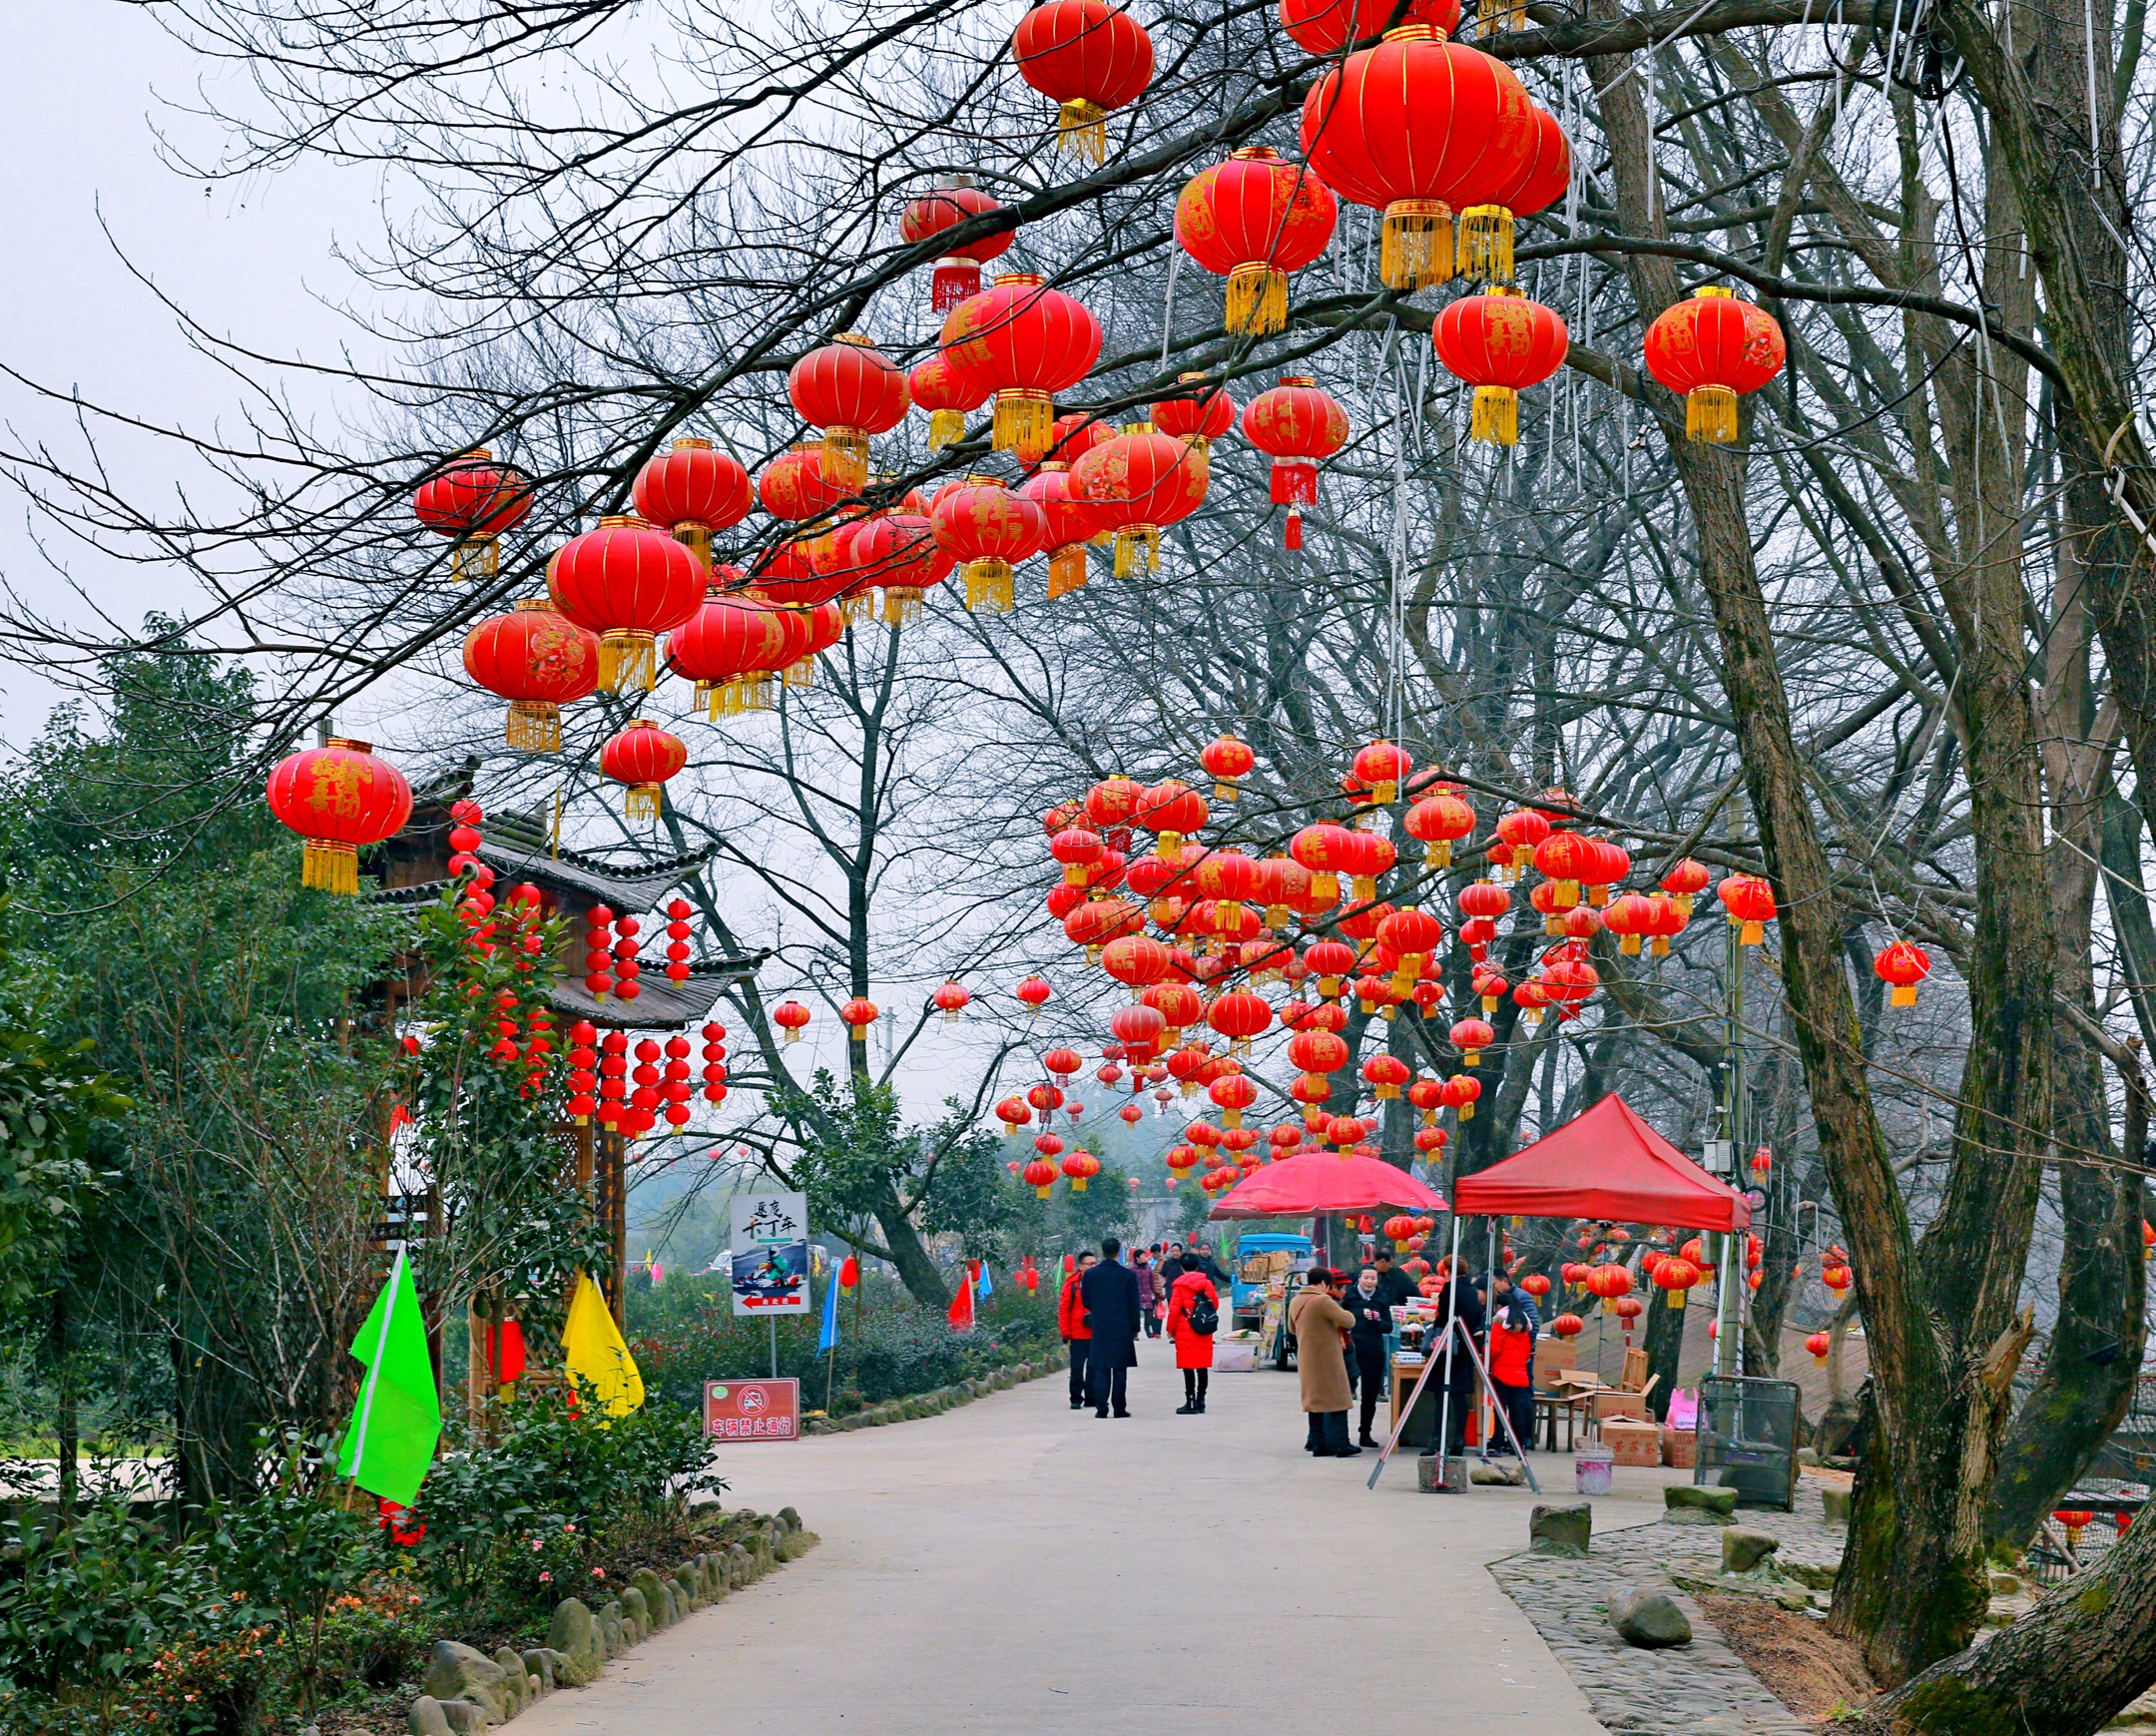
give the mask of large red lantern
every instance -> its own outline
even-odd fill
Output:
[[[407,780],[392,766],[372,754],[370,743],[334,737],[322,746],[287,756],[271,771],[265,795],[276,819],[304,840],[301,884],[346,895],[357,891],[356,849],[384,841],[399,832],[411,814],[412,796]]]
[[[1034,500],[1010,490],[993,475],[970,475],[961,483],[940,491],[929,516],[937,546],[964,566],[967,610],[1006,613],[1014,606],[1014,565],[1042,551],[1047,533],[1045,513]]]
[[[1400,10],[1396,0],[1281,0],[1279,11],[1283,27],[1298,44],[1312,55],[1333,56],[1351,45],[1373,43],[1392,25],[1395,12]],[[1398,22],[1426,24],[1447,36],[1457,30],[1461,15],[1460,0],[1409,0]]]
[[[505,739],[509,747],[535,752],[558,752],[561,746],[560,705],[589,697],[598,686],[599,644],[596,635],[560,615],[547,598],[520,599],[511,613],[486,618],[472,627],[462,646],[464,669],[478,685],[510,702]]]
[[[868,438],[896,427],[909,408],[905,374],[863,334],[839,332],[832,341],[801,357],[789,371],[789,393],[795,409],[808,422],[823,429],[821,465],[824,482],[849,493],[866,486]]]
[[[527,516],[532,502],[532,482],[512,466],[496,464],[487,448],[473,448],[421,483],[413,498],[413,513],[425,528],[452,540],[452,576],[457,580],[494,578],[498,572],[497,539]]]
[[[1432,339],[1438,358],[1457,377],[1474,387],[1470,437],[1500,446],[1518,443],[1518,391],[1548,379],[1565,360],[1569,341],[1566,323],[1554,310],[1502,286],[1494,286],[1488,293],[1459,298],[1443,309],[1432,324]]]
[[[606,743],[601,755],[601,770],[608,779],[626,787],[624,811],[628,820],[660,818],[664,784],[685,767],[688,756],[686,745],[670,733],[643,719],[633,720]]]
[[[940,349],[923,358],[908,373],[908,395],[913,406],[929,411],[929,450],[935,453],[965,437],[966,416],[987,400],[988,390],[969,376],[961,376],[950,365]]]
[[[1160,854],[1167,856],[1180,849],[1184,837],[1202,830],[1210,817],[1210,812],[1204,799],[1180,780],[1169,779],[1146,789],[1141,807],[1131,816],[1135,825],[1156,835]]]
[[[804,441],[774,459],[757,481],[758,500],[772,516],[794,523],[820,518],[831,512],[845,497],[847,491],[825,476],[821,443]]]
[[[1780,372],[1786,359],[1786,343],[1779,324],[1763,309],[1719,287],[1700,287],[1692,298],[1673,303],[1649,326],[1644,342],[1646,365],[1657,380],[1671,391],[1686,395],[1688,439],[1727,444],[1738,437],[1737,398],[1762,387]]]
[[[1207,1021],[1212,1029],[1231,1039],[1231,1050],[1236,1053],[1247,1052],[1254,1038],[1263,1033],[1272,1023],[1272,1007],[1262,996],[1247,990],[1236,990],[1221,996],[1209,1011]]]
[[[1476,49],[1443,40],[1432,27],[1412,24],[1393,30],[1377,46],[1351,54],[1313,86],[1304,103],[1300,142],[1310,166],[1337,194],[1382,213],[1379,276],[1393,289],[1413,289],[1448,281],[1454,271],[1453,208],[1480,203],[1515,184],[1536,143],[1533,104],[1511,69]]]
[[[747,471],[735,458],[702,438],[677,438],[668,452],[654,456],[640,469],[631,492],[638,516],[668,530],[687,547],[703,569],[711,569],[713,533],[739,523],[746,516],[755,495]]]
[[[1672,863],[1659,881],[1662,888],[1670,897],[1680,913],[1688,922],[1692,914],[1695,894],[1707,887],[1711,878],[1710,870],[1697,861],[1687,858]]]
[[[1201,765],[1214,780],[1214,797],[1232,802],[1237,799],[1239,780],[1249,775],[1255,764],[1255,756],[1247,744],[1230,734],[1217,739],[1200,752]]]
[[[714,586],[697,612],[667,638],[667,667],[697,685],[693,704],[705,707],[710,719],[773,708],[773,674],[786,665],[789,637],[782,613],[744,598],[726,596]]]
[[[1471,835],[1476,822],[1475,810],[1457,792],[1447,788],[1425,797],[1411,805],[1403,819],[1403,828],[1408,835],[1425,843],[1425,862],[1434,867],[1451,867],[1453,844]]]
[[[918,245],[985,214],[1005,210],[1001,203],[966,180],[948,183],[906,205],[900,219],[900,235],[908,245]],[[1014,241],[1017,226],[1014,220],[1011,225],[957,246],[935,260],[931,286],[931,307],[934,312],[945,313],[980,289],[980,266],[1001,256]]]
[[[1070,1153],[1064,1158],[1061,1166],[1062,1172],[1070,1181],[1073,1193],[1083,1194],[1086,1190],[1089,1180],[1100,1172],[1101,1166],[1098,1158],[1083,1150]]]
[[[1050,601],[1083,587],[1088,575],[1086,544],[1100,529],[1096,507],[1076,494],[1068,462],[1045,460],[1017,491],[1041,510],[1045,529],[1044,543],[1050,555],[1046,596]]]
[[[1513,219],[1542,211],[1568,192],[1572,158],[1569,141],[1554,116],[1538,105],[1533,108],[1534,140],[1516,176],[1509,184],[1489,189],[1487,203],[1468,206],[1460,214],[1457,241],[1457,267],[1462,276],[1485,278],[1494,283],[1509,283],[1514,270]]]
[[[708,577],[688,548],[637,516],[604,516],[596,528],[572,539],[557,552],[548,568],[548,590],[559,613],[600,637],[599,686],[610,693],[652,689],[657,675],[657,636],[685,623],[702,604]]]
[[[1097,360],[1104,337],[1093,313],[1074,298],[1048,287],[1034,274],[999,275],[991,289],[964,301],[947,316],[941,330],[942,353],[953,370],[972,384],[995,393],[993,444],[995,450],[1015,452],[1026,463],[1038,462],[1050,449],[1055,421],[1053,396],[1081,382]]]
[[[1223,387],[1204,384],[1210,377],[1202,371],[1180,373],[1177,386],[1192,389],[1191,395],[1165,398],[1155,403],[1150,412],[1157,431],[1183,441],[1202,458],[1209,459],[1212,442],[1232,432],[1239,418],[1239,407]]]
[[[1717,896],[1725,905],[1731,925],[1739,927],[1740,944],[1755,945],[1762,943],[1764,936],[1764,924],[1776,918],[1776,901],[1771,883],[1763,877],[1740,873],[1731,873],[1716,886]]]
[[[1891,985],[1890,1005],[1909,1006],[1916,1002],[1916,985],[1930,973],[1931,959],[1922,948],[1907,940],[1895,940],[1881,950],[1875,960],[1875,970],[1882,980]]]
[[[1161,529],[1190,515],[1204,499],[1208,478],[1206,462],[1181,441],[1141,424],[1136,431],[1119,435],[1092,448],[1071,469],[1071,489],[1091,505],[1101,526],[1113,530],[1115,577],[1130,577],[1142,563],[1147,571],[1158,571]]]
[[[1346,410],[1308,376],[1284,376],[1278,385],[1259,394],[1243,411],[1243,434],[1253,445],[1273,458],[1270,494],[1272,502],[1289,506],[1284,545],[1291,550],[1302,547],[1301,508],[1318,502],[1319,462],[1337,453],[1348,438],[1349,426]]]
[[[1059,104],[1058,147],[1098,164],[1106,159],[1106,115],[1129,104],[1143,93],[1153,74],[1154,54],[1150,36],[1134,18],[1100,0],[1049,0],[1026,13],[1014,31],[1012,46],[1020,74],[1028,85]]]
[[[909,513],[893,513],[869,522],[852,538],[851,555],[862,573],[861,584],[881,587],[884,599],[883,618],[886,625],[896,628],[916,623],[922,618],[924,593],[949,575],[956,558],[939,546],[929,518]]]
[[[1282,162],[1269,146],[1239,148],[1227,161],[1202,171],[1181,190],[1175,213],[1175,236],[1186,252],[1205,270],[1228,278],[1225,326],[1234,332],[1271,333],[1287,327],[1289,274],[1310,265],[1326,251],[1337,225],[1338,209],[1332,194],[1307,168]]]

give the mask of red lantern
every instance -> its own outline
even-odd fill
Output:
[[[1021,77],[1028,85],[1059,104],[1058,141],[1060,149],[1099,164],[1106,159],[1106,115],[1135,101],[1151,80],[1155,58],[1149,34],[1130,15],[1099,0],[1049,0],[1026,13],[1014,32],[1012,47]]]
[[[938,546],[930,519],[909,513],[893,513],[867,522],[852,538],[851,555],[862,575],[857,585],[881,587],[884,599],[883,621],[893,629],[916,623],[922,618],[924,593],[947,577],[955,564],[954,557]]]
[[[1637,893],[1626,893],[1611,901],[1603,917],[1604,923],[1611,931],[1620,934],[1619,952],[1628,955],[1639,955],[1644,938],[1652,936],[1657,932],[1658,913],[1648,896]]]
[[[832,341],[802,356],[788,372],[790,401],[804,420],[824,430],[820,453],[822,479],[826,485],[848,494],[866,486],[868,438],[896,427],[909,408],[905,374],[863,334],[839,332]]]
[[[1053,396],[1082,381],[1098,358],[1102,343],[1102,329],[1093,314],[1073,297],[1046,287],[1038,274],[999,275],[991,289],[964,301],[947,316],[941,330],[942,353],[954,372],[971,385],[995,392],[993,443],[995,450],[1015,452],[1026,463],[1038,462],[1050,449],[1054,419]],[[1098,0],[1051,0],[1051,6],[1098,5]]]
[[[1529,809],[1511,811],[1500,817],[1495,828],[1500,848],[1492,848],[1492,859],[1509,871],[1509,876],[1516,878],[1520,868],[1532,861],[1535,851],[1550,836],[1550,824],[1539,812]]]
[[[601,770],[609,780],[627,787],[624,812],[628,820],[660,818],[663,785],[687,765],[687,746],[670,733],[643,719],[633,720],[606,743],[602,751]]]
[[[964,564],[968,611],[1008,612],[1014,604],[1014,565],[1041,551],[1046,537],[1046,517],[1036,502],[1008,489],[994,476],[973,475],[939,493],[929,516],[936,542],[945,553]]]
[[[1287,329],[1289,274],[1310,265],[1326,251],[1337,225],[1338,211],[1332,193],[1306,168],[1281,162],[1273,148],[1261,146],[1237,149],[1226,162],[1200,172],[1181,191],[1175,213],[1175,236],[1186,252],[1205,270],[1228,278],[1225,324],[1229,331],[1262,334]]]
[[[279,762],[269,778],[265,797],[277,820],[304,840],[301,885],[349,895],[357,890],[356,848],[381,842],[398,833],[411,815],[412,797],[408,782],[395,768],[372,754],[370,743],[333,737],[324,746],[295,753]]]
[[[1831,1263],[1823,1266],[1822,1281],[1838,1301],[1850,1287],[1853,1281],[1852,1269],[1845,1264]]]
[[[1204,1001],[1195,989],[1182,981],[1165,981],[1148,987],[1142,992],[1142,1003],[1160,1012],[1166,1022],[1166,1040],[1173,1043],[1182,1031],[1196,1025],[1204,1017]]]
[[[1261,995],[1245,990],[1223,994],[1214,1004],[1207,1015],[1207,1022],[1212,1029],[1231,1039],[1231,1051],[1237,1053],[1247,1052],[1253,1039],[1264,1032],[1272,1023],[1272,1007]]]
[[[1209,470],[1203,460],[1181,441],[1142,425],[1137,431],[1119,435],[1092,448],[1072,467],[1071,490],[1091,505],[1098,523],[1114,532],[1114,576],[1130,578],[1139,568],[1141,550],[1146,571],[1158,571],[1161,528],[1189,516],[1205,498]]]
[[[1231,1129],[1240,1129],[1242,1113],[1256,1102],[1257,1087],[1254,1081],[1241,1075],[1230,1075],[1215,1080],[1208,1089],[1210,1100],[1223,1111],[1224,1124]]]
[[[1823,1367],[1827,1365],[1833,1341],[1830,1334],[1825,1331],[1819,1331],[1810,1335],[1805,1342],[1805,1347],[1813,1356],[1817,1365]]]
[[[1589,1292],[1600,1298],[1609,1301],[1628,1294],[1632,1287],[1632,1275],[1624,1265],[1613,1263],[1604,1263],[1590,1268],[1584,1282]]]
[[[1160,852],[1165,856],[1180,849],[1184,837],[1202,830],[1210,817],[1209,810],[1203,798],[1180,780],[1169,779],[1146,789],[1141,807],[1131,816],[1135,825],[1156,835]]]
[[[1038,1198],[1045,1199],[1050,1197],[1052,1186],[1058,1172],[1056,1166],[1044,1156],[1027,1164],[1021,1173],[1021,1179],[1035,1189]],[[1056,1140],[1056,1150],[1061,1151],[1061,1140]]]
[[[1292,550],[1302,547],[1301,507],[1318,503],[1319,462],[1339,452],[1348,437],[1349,425],[1346,410],[1310,376],[1290,375],[1253,399],[1243,412],[1244,437],[1272,458],[1270,498],[1276,504],[1289,505],[1284,546]]]
[[[1533,140],[1515,176],[1506,184],[1486,189],[1486,203],[1467,206],[1460,214],[1457,241],[1457,266],[1461,275],[1484,278],[1499,284],[1510,282],[1514,267],[1513,238],[1514,217],[1536,214],[1564,196],[1570,186],[1571,156],[1569,141],[1555,118],[1537,104],[1532,110]],[[1523,16],[1524,0],[1516,9]]]
[[[1211,444],[1234,430],[1239,417],[1239,407],[1225,389],[1217,385],[1206,385],[1209,376],[1202,371],[1179,374],[1178,386],[1190,388],[1190,395],[1163,398],[1151,407],[1150,415],[1157,431],[1182,441],[1200,458],[1209,461]]]
[[[702,606],[708,577],[688,548],[637,516],[604,516],[596,528],[570,540],[556,553],[548,568],[548,590],[557,609],[569,620],[600,636],[599,687],[607,692],[650,691],[657,679],[657,636],[685,623]]]
[[[748,473],[738,461],[705,439],[684,437],[674,440],[671,450],[648,460],[634,480],[632,498],[637,514],[654,525],[668,529],[708,572],[711,566],[713,533],[739,523],[746,515],[754,497]]]
[[[1669,895],[1681,915],[1688,921],[1692,915],[1694,895],[1708,885],[1711,875],[1705,866],[1690,859],[1680,859],[1671,865],[1659,882],[1664,892]]]
[[[879,1015],[879,1009],[873,1002],[861,997],[853,997],[841,1004],[838,1015],[847,1028],[849,1041],[863,1041],[868,1027]]]
[[[1704,1276],[1701,1267],[1682,1255],[1670,1257],[1657,1263],[1650,1276],[1653,1282],[1667,1294],[1669,1306],[1674,1309],[1684,1309],[1688,1290],[1702,1281]]]
[[[499,570],[497,539],[524,519],[532,504],[532,483],[512,466],[495,464],[488,449],[475,447],[420,484],[413,498],[413,513],[425,528],[452,540],[452,576],[457,580],[494,578]]]
[[[1359,786],[1368,791],[1370,801],[1379,806],[1387,806],[1396,799],[1399,784],[1405,781],[1412,769],[1412,759],[1406,752],[1390,742],[1379,741],[1367,744],[1357,752],[1352,763],[1352,777]]]
[[[900,236],[909,245],[920,245],[984,214],[1006,210],[999,202],[967,181],[947,183],[906,205],[900,219]],[[938,313],[946,312],[980,289],[980,266],[1002,256],[1015,238],[1016,219],[1008,226],[953,248],[935,260],[931,289],[931,308]]]
[[[1786,343],[1779,324],[1763,309],[1722,288],[1701,287],[1691,298],[1673,303],[1650,325],[1644,341],[1646,365],[1657,380],[1671,391],[1686,395],[1688,439],[1726,444],[1738,437],[1737,398],[1762,387],[1780,372],[1786,359]]]
[[[1462,297],[1441,310],[1432,326],[1432,341],[1440,361],[1458,378],[1475,387],[1470,432],[1473,439],[1506,446],[1518,443],[1518,391],[1545,381],[1564,362],[1569,342],[1565,321],[1552,309],[1498,285],[1485,294]]]
[[[1579,1315],[1571,1313],[1565,1313],[1557,1316],[1550,1324],[1549,1330],[1557,1338],[1567,1340],[1578,1336],[1584,1329],[1584,1323]]]
[[[1019,488],[1018,493],[1042,512],[1045,546],[1049,553],[1047,597],[1051,601],[1085,586],[1088,574],[1086,545],[1102,528],[1096,508],[1076,492],[1067,462],[1046,460]]]
[[[1396,1057],[1386,1053],[1379,1053],[1365,1061],[1361,1070],[1362,1077],[1373,1089],[1375,1097],[1379,1100],[1394,1100],[1399,1099],[1401,1086],[1406,1083],[1410,1075],[1410,1069]]]
[[[1731,925],[1740,927],[1740,944],[1759,945],[1764,938],[1764,923],[1776,919],[1776,901],[1771,883],[1760,876],[1733,873],[1724,877],[1716,889],[1717,895],[1725,905]]]
[[[785,1034],[784,1041],[790,1044],[799,1042],[802,1030],[810,1022],[811,1014],[809,1008],[797,1000],[790,998],[779,1004],[772,1013],[772,1021],[781,1027]]]
[[[1414,289],[1450,280],[1455,264],[1450,212],[1461,204],[1478,204],[1515,184],[1536,146],[1534,106],[1511,69],[1476,49],[1443,40],[1427,25],[1408,25],[1389,32],[1377,46],[1353,53],[1312,87],[1304,103],[1300,143],[1313,170],[1340,196],[1382,212],[1379,276],[1389,289]]]
[[[1482,1088],[1480,1080],[1462,1075],[1453,1075],[1441,1083],[1440,1095],[1444,1104],[1455,1109],[1458,1119],[1463,1122],[1473,1117],[1475,1101],[1479,1098]]]
[[[1216,799],[1234,801],[1238,794],[1238,780],[1249,775],[1255,764],[1255,756],[1250,748],[1231,734],[1217,739],[1200,753],[1201,765],[1215,781],[1213,793]]]
[[[1030,976],[1020,982],[1014,990],[1014,996],[1024,1007],[1029,1018],[1037,1017],[1040,1009],[1052,995],[1051,985],[1045,980],[1037,976]]]
[[[1875,969],[1880,978],[1891,986],[1890,1005],[1911,1007],[1916,1001],[1916,985],[1929,974],[1931,962],[1927,953],[1911,941],[1895,940],[1880,951],[1875,960]]]
[[[483,688],[511,702],[505,726],[508,746],[532,752],[559,752],[561,745],[560,705],[589,697],[598,686],[599,646],[596,636],[559,615],[548,598],[520,599],[511,613],[490,617],[476,624],[465,637],[462,654],[465,671]]]
[[[667,637],[667,668],[695,683],[694,703],[712,718],[773,707],[773,675],[787,661],[788,633],[780,612],[743,598],[728,598],[714,585],[696,615]]]
[[[1474,811],[1460,795],[1448,789],[1415,801],[1403,818],[1404,831],[1425,844],[1425,860],[1431,867],[1449,867],[1452,862],[1452,844],[1472,834],[1476,819]]]
[[[1450,1029],[1449,1038],[1454,1047],[1461,1051],[1464,1066],[1473,1067],[1478,1064],[1481,1050],[1495,1043],[1496,1037],[1493,1027],[1483,1019],[1471,1017],[1457,1021]]]
[[[1281,0],[1280,19],[1288,34],[1311,55],[1332,56],[1352,45],[1375,42],[1392,24],[1397,0]],[[1409,0],[1399,22],[1425,24],[1448,36],[1457,30],[1461,15],[1460,0]]]
[[[1523,1275],[1517,1282],[1518,1288],[1533,1298],[1540,1299],[1549,1295],[1552,1288],[1551,1280],[1544,1273],[1536,1272]]]
[[[1070,1180],[1073,1193],[1084,1193],[1091,1178],[1099,1173],[1101,1166],[1097,1158],[1084,1151],[1076,1151],[1065,1157],[1061,1166],[1063,1174]]]
[[[964,438],[967,415],[987,400],[987,389],[970,378],[957,374],[941,351],[933,352],[913,367],[907,377],[908,395],[913,406],[929,411],[929,449],[932,454]]]
[[[932,1002],[943,1014],[946,1023],[960,1021],[971,998],[969,991],[955,981],[947,981],[932,994]]]

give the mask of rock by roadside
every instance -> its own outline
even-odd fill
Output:
[[[840,1433],[938,1415],[992,1393],[1066,1370],[1067,1358],[1060,1352],[1045,1359],[1001,1369],[992,1374],[925,1393],[892,1400],[836,1420],[814,1415],[804,1420],[803,1431],[806,1436]]]

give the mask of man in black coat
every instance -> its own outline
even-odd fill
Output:
[[[1092,1335],[1087,1368],[1088,1394],[1098,1418],[1108,1418],[1112,1404],[1115,1417],[1127,1418],[1127,1371],[1136,1364],[1135,1344],[1143,1323],[1136,1275],[1120,1261],[1121,1243],[1112,1236],[1102,1242],[1102,1259],[1080,1279],[1080,1304]]]
[[[1395,1307],[1418,1294],[1414,1281],[1396,1266],[1390,1253],[1380,1251],[1374,1255],[1373,1264],[1378,1280],[1378,1300],[1388,1307]]]
[[[1479,1354],[1484,1338],[1486,1318],[1480,1294],[1462,1269],[1450,1271],[1439,1297],[1433,1356],[1443,1360],[1454,1317],[1464,1325]],[[1450,1341],[1450,1359],[1448,1371],[1449,1420],[1446,1445],[1447,1456],[1456,1456],[1464,1450],[1464,1436],[1467,1413],[1477,1386],[1474,1360],[1455,1334]],[[1438,1448],[1434,1440],[1421,1455],[1433,1456]],[[1444,1409],[1444,1397],[1440,1395],[1440,1409]]]

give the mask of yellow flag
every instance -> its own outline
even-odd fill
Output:
[[[645,1398],[640,1373],[596,1284],[588,1274],[583,1274],[572,1302],[562,1340],[565,1370],[608,1417],[623,1417],[640,1408]]]

